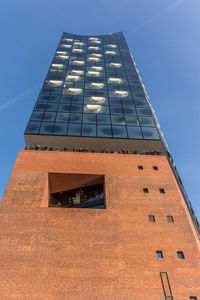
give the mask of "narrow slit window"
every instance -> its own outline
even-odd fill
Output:
[[[155,216],[153,215],[149,215],[149,221],[151,222],[155,222]]]
[[[174,221],[173,216],[167,216],[168,223],[173,223]]]
[[[163,252],[161,251],[156,251],[156,254],[157,258],[161,259],[162,257],[163,259]]]
[[[185,257],[184,258],[184,253],[181,251],[177,251],[177,255],[179,259],[184,259]]]

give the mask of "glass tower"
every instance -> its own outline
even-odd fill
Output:
[[[85,36],[63,33],[40,93],[32,113],[25,132],[25,138],[27,143],[34,144],[37,140],[36,136],[46,135],[45,143],[53,146],[56,140],[49,142],[48,136],[83,137],[110,139],[118,139],[129,140],[152,140],[157,141],[161,140],[161,133],[154,113],[151,107],[146,93],[126,42],[122,32],[114,34],[109,34],[97,36]],[[57,146],[61,147],[58,141]]]

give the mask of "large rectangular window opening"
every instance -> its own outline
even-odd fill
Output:
[[[64,207],[79,208],[83,208],[104,209],[105,207],[104,179],[104,176],[95,175],[79,174],[58,174],[58,179],[54,173],[52,179],[50,176],[50,186],[49,207]],[[58,183],[60,177],[61,181],[61,185],[59,181]]]

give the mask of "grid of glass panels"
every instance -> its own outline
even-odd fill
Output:
[[[51,65],[34,108],[26,129],[25,134],[48,135],[58,135],[96,137],[113,138],[144,139],[160,139],[152,114],[146,99],[145,94],[125,40],[122,33],[111,34],[99,36],[82,36],[63,33]]]

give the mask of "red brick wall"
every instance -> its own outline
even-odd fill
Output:
[[[0,262],[0,299],[38,300],[89,299],[117,299],[158,300],[165,299],[161,283],[160,272],[167,272],[175,300],[183,300],[193,296],[200,297],[199,240],[184,200],[179,190],[167,160],[164,156],[127,155],[117,154],[53,152],[39,151],[20,151],[1,203],[0,212],[1,227]],[[98,174],[105,175],[106,209],[48,208],[48,173],[67,173]],[[163,250],[164,259],[156,259],[156,250]],[[184,261],[177,258],[177,251],[183,251],[185,256]],[[155,215],[156,223],[150,223],[147,215]],[[167,215],[173,215],[175,223],[167,223]],[[143,188],[149,188],[149,194],[143,194]],[[159,188],[165,188],[165,194],[160,194]],[[151,166],[158,166],[159,170],[155,172]],[[143,165],[144,170],[138,170],[138,165]]]

